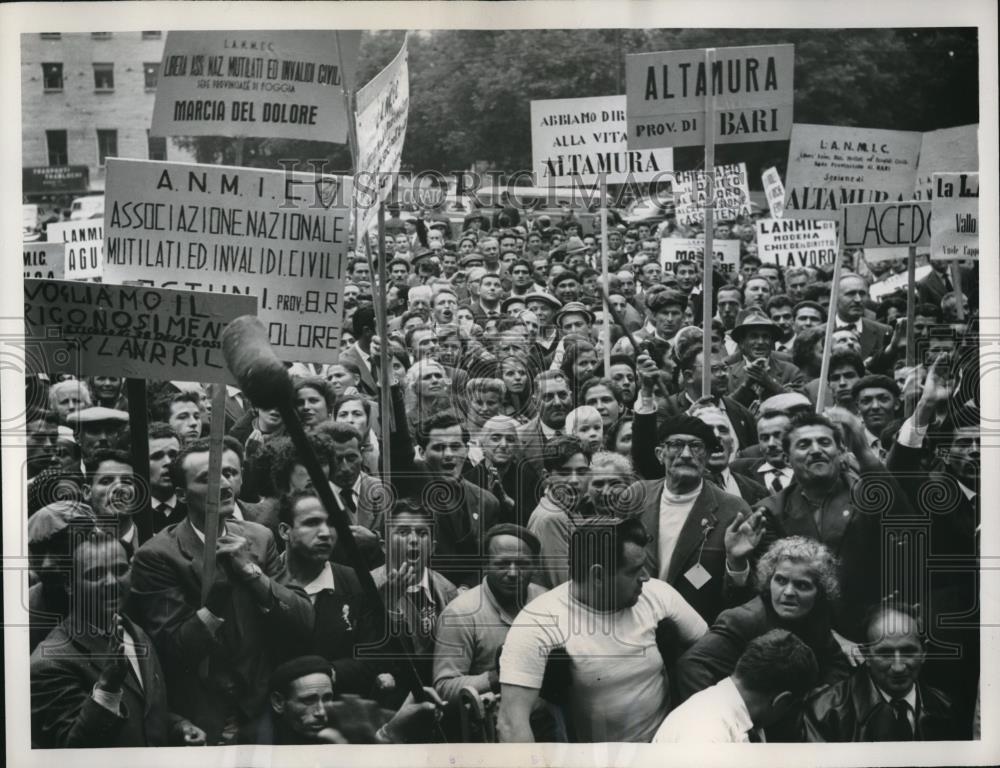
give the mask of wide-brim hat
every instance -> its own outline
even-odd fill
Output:
[[[555,309],[559,310],[562,306],[562,303],[554,296],[546,292],[537,290],[535,291],[530,291],[523,296],[526,305],[533,301],[540,301],[548,304]]]
[[[570,314],[580,314],[587,318],[589,324],[593,324],[595,319],[594,315],[583,303],[574,301],[566,304],[555,314],[555,322],[558,327],[563,316]]]
[[[766,330],[772,337],[776,341],[781,339],[783,334],[778,325],[761,313],[757,312],[752,312],[734,327],[730,333],[731,338],[739,344],[750,330]]]

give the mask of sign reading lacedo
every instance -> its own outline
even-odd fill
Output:
[[[23,247],[24,279],[63,279],[65,262],[65,245],[60,242],[51,243],[47,242],[37,242],[33,243],[26,243]]]
[[[46,229],[48,242],[64,242],[65,254],[64,276],[68,279],[83,280],[102,277],[104,262],[104,226],[100,218],[49,224]]]
[[[775,264],[783,268],[811,266],[833,263],[836,258],[838,247],[836,226],[834,222],[803,219],[765,219],[757,222],[757,233],[758,255],[763,264]]]
[[[666,272],[673,272],[677,261],[692,261],[703,264],[704,260],[705,244],[704,237],[690,239],[678,238],[665,238],[661,240],[661,265]],[[739,267],[740,241],[734,240],[713,239],[712,247],[714,266],[727,275],[735,275]]]
[[[938,260],[961,260],[968,259],[979,260],[979,173],[935,173],[933,177],[934,187],[932,206],[933,218],[930,235],[930,258]]]
[[[106,187],[106,282],[134,281],[150,286],[258,296],[260,317],[279,356],[288,361],[326,362],[338,351],[342,319],[341,295],[345,278],[352,189],[352,178],[230,167],[119,159],[108,159]]]
[[[379,202],[384,202],[389,198],[401,166],[401,158],[407,127],[409,103],[409,84],[407,47],[405,41],[403,47],[391,63],[356,94],[357,114],[358,162],[356,181],[358,194],[360,222],[358,231],[363,233],[369,230],[377,217]]]
[[[713,186],[713,208],[716,221],[732,221],[743,215],[751,215],[751,207],[746,165],[741,163],[716,166],[714,170],[715,176]],[[707,204],[707,182],[706,173],[701,170],[676,172],[672,188],[677,223],[683,226],[694,224],[703,224],[705,220],[705,208]]]
[[[662,178],[673,169],[673,154],[671,149],[630,150],[627,144],[626,95],[531,101],[531,120],[533,168],[539,185],[580,183],[588,185],[598,184],[603,173],[606,183],[647,182]]]
[[[866,261],[871,262],[907,257],[909,247],[926,246],[930,244],[931,203],[924,201],[908,201],[904,202],[844,205],[842,209],[842,230],[845,248],[863,248]]]
[[[50,354],[54,372],[153,379],[236,383],[226,367],[222,349],[222,334],[227,324],[238,316],[256,313],[256,299],[252,296],[214,294],[145,287],[82,283],[70,281],[27,279],[24,284],[25,335],[30,338],[45,339],[47,344],[65,344],[67,354]]]
[[[628,145],[630,150],[660,147],[698,146],[705,143],[705,95],[714,96],[714,124],[711,133],[715,144],[723,144],[783,140],[788,138],[792,126],[794,45],[785,45],[720,48],[715,50],[715,61],[709,73],[706,64],[706,48],[626,55],[626,78]]]
[[[851,204],[912,200],[922,133],[862,128],[797,124],[792,128],[787,171],[785,181],[786,195],[784,215],[800,219],[840,220],[840,207]]]
[[[218,136],[296,139],[343,143],[346,139],[349,119],[342,94],[343,85],[353,89],[360,41],[360,31],[275,30],[213,31],[176,31],[168,33],[158,79],[150,136]]]

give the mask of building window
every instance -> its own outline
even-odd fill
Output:
[[[145,88],[147,90],[154,90],[157,85],[160,62],[153,62],[151,63],[144,63],[143,65]]]
[[[93,63],[94,73],[95,91],[114,91],[114,67],[113,63]]]
[[[163,36],[161,31],[141,31],[142,39],[147,40],[154,40],[159,39]]]
[[[61,40],[61,33],[55,32],[44,32],[39,34],[42,40]]]
[[[106,163],[108,157],[118,157],[117,136],[117,130],[109,129],[98,129],[97,132],[98,141],[99,159],[98,165],[103,167]]]
[[[43,75],[43,87],[46,92],[59,91],[63,90],[63,63],[42,63]]]
[[[46,130],[46,136],[48,155],[48,166],[61,166],[68,165],[67,130]]]
[[[99,40],[109,40],[112,36],[112,32],[92,32],[91,35],[92,39]]]
[[[149,135],[149,130],[147,130],[148,156],[148,160],[167,161],[167,146],[165,137],[153,137]]]

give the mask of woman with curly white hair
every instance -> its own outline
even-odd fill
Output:
[[[679,659],[675,676],[681,701],[731,675],[741,654],[750,641],[774,629],[785,629],[794,633],[813,650],[819,666],[821,686],[848,677],[852,668],[831,628],[830,618],[833,607],[840,594],[837,572],[837,560],[827,547],[815,540],[799,536],[792,536],[775,541],[756,564],[755,583],[758,594],[745,604],[722,612],[708,632]],[[793,738],[792,734],[779,730],[775,736]]]

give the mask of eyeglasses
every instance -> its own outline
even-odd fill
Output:
[[[673,455],[677,455],[682,454],[685,448],[689,449],[692,455],[702,455],[706,452],[706,447],[703,441],[699,440],[686,441],[686,440],[671,439],[666,441],[663,445],[667,452]]]

